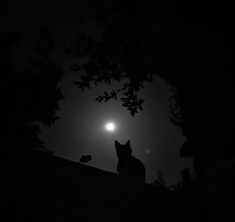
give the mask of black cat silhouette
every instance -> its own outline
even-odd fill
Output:
[[[130,146],[130,140],[128,140],[126,144],[123,145],[119,143],[119,142],[115,140],[115,145],[117,157],[118,157],[117,172],[129,181],[134,182],[139,182],[144,183],[145,181],[145,168],[143,163],[138,159],[131,155],[132,151],[131,147]]]

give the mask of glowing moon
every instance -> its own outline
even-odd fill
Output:
[[[114,123],[110,122],[105,125],[105,129],[110,132],[113,132],[115,129],[116,128]]]

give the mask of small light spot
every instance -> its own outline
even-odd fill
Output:
[[[105,126],[106,130],[111,132],[115,130],[115,124],[111,122],[107,123]]]

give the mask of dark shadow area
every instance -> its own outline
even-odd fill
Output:
[[[96,100],[100,102],[119,99],[122,105],[133,117],[143,110],[144,99],[138,96],[144,82],[153,82],[153,77],[157,74],[170,85],[173,95],[170,99],[169,117],[173,124],[180,128],[186,139],[180,150],[179,156],[193,158],[194,177],[190,174],[189,169],[182,170],[180,183],[167,187],[161,172],[153,184],[145,184],[145,167],[141,161],[132,155],[132,149],[129,140],[125,145],[115,141],[115,146],[117,157],[117,174],[83,164],[92,159],[91,155],[81,156],[80,163],[67,160],[57,156],[39,138],[40,126],[51,126],[59,117],[55,114],[59,109],[58,103],[64,98],[58,84],[65,72],[49,53],[55,45],[48,27],[40,27],[38,42],[35,49],[37,56],[29,61],[28,67],[22,70],[17,70],[11,62],[10,56],[13,45],[17,45],[20,39],[17,33],[0,30],[0,65],[3,91],[2,110],[0,156],[0,221],[30,221],[34,222],[71,221],[93,222],[102,221],[183,221],[187,222],[216,221],[231,222],[235,220],[235,188],[234,111],[234,86],[229,52],[232,36],[231,31],[233,26],[229,8],[218,4],[187,4],[184,9],[181,4],[172,7],[159,3],[157,8],[153,2],[144,4],[113,0],[106,8],[100,4],[90,1],[96,13],[97,24],[103,22],[105,31],[100,42],[93,41],[83,33],[78,33],[75,44],[66,50],[74,59],[89,58],[82,66],[84,74],[75,84],[82,90],[91,88],[91,84],[108,83],[113,81],[130,80],[123,87],[97,96]],[[82,68],[75,62],[70,71],[77,71]],[[107,17],[112,19],[106,23]]]
[[[157,179],[154,184],[147,184],[142,181],[136,180],[135,174],[123,175],[123,170],[118,174],[105,171],[61,158],[48,153],[37,151],[20,153],[16,156],[13,154],[1,170],[1,209],[3,209],[1,215],[1,221],[14,221],[18,220],[27,221],[118,221],[150,221],[154,219],[160,221],[170,221],[174,220],[189,221],[203,221],[223,219],[225,221],[230,221],[233,216],[233,183],[232,178],[234,174],[234,168],[230,168],[222,172],[216,172],[217,181],[212,177],[216,176],[211,174],[211,176],[214,180],[209,181],[199,186],[190,176],[187,168],[182,173],[182,180],[175,186],[168,187],[161,182],[161,178]],[[119,162],[118,166],[121,167]]]
[[[104,171],[78,163],[73,162],[48,154],[41,152],[33,152],[27,157],[24,155],[23,159],[19,156],[8,161],[7,170],[2,178],[1,199],[3,209],[1,216],[4,221],[13,221],[17,220],[30,221],[75,221],[79,220],[84,221],[118,221],[123,220],[130,221],[134,221],[138,219],[149,220],[154,216],[161,221],[166,219],[169,215],[164,209],[168,209],[172,203],[173,194],[169,191],[158,189],[151,185],[147,184],[141,184],[127,183],[127,181],[117,174]],[[21,162],[24,158],[24,164]]]

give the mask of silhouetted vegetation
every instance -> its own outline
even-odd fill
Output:
[[[47,126],[52,125],[58,118],[55,112],[59,110],[58,102],[64,98],[59,87],[58,89],[58,83],[61,79],[63,72],[61,68],[56,64],[50,56],[50,51],[53,46],[53,42],[48,42],[47,40],[51,35],[43,28],[39,37],[38,52],[38,56],[32,59],[29,63],[29,65],[22,70],[18,70],[11,62],[10,53],[12,47],[20,40],[17,36],[17,33],[9,33],[2,31],[2,36],[5,37],[1,43],[1,67],[3,75],[3,90],[4,94],[3,113],[4,120],[2,125],[4,130],[3,137],[1,144],[1,157],[5,156],[10,149],[11,155],[28,150],[37,149],[48,150],[38,136],[40,132],[40,124]]]
[[[40,184],[36,185],[42,172],[40,168],[33,167],[36,163],[34,158],[35,152],[41,150],[49,155],[54,152],[45,146],[39,137],[41,124],[49,126],[57,120],[56,111],[59,110],[58,102],[64,98],[57,84],[60,80],[63,73],[62,69],[53,61],[49,54],[52,45],[43,48],[43,43],[38,49],[38,56],[34,58],[30,61],[28,66],[23,69],[17,68],[11,60],[11,49],[21,41],[17,34],[3,31],[1,29],[0,56],[2,79],[2,96],[3,100],[2,107],[2,127],[0,155],[0,187],[1,199],[0,204],[1,210],[0,221],[14,221],[19,220],[34,221],[33,217],[37,217],[39,222],[40,212],[34,212],[42,209],[38,208],[32,209],[31,204],[34,198],[36,186],[40,187]],[[43,38],[43,32],[43,29],[38,39]],[[44,163],[42,159],[39,165]]]

